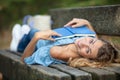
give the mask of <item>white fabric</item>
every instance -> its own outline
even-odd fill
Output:
[[[30,30],[30,27],[27,25],[23,25],[21,28],[21,36],[24,36],[24,34],[28,34]]]
[[[21,26],[19,24],[15,24],[15,25],[12,30],[12,40],[10,45],[10,49],[11,51],[15,51],[16,52],[17,51],[17,47],[19,42],[21,38]]]
[[[36,15],[28,19],[28,24],[32,25],[34,28],[38,28],[36,29],[43,31],[41,30],[46,30],[51,29],[51,17],[48,15]]]
[[[30,29],[31,28],[27,25],[23,25],[22,28],[20,24],[15,24],[15,25],[12,30],[12,40],[10,46],[10,50],[13,51],[17,52],[17,48],[19,43],[21,39],[24,35],[29,33]]]

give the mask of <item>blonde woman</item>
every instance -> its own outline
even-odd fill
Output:
[[[52,64],[69,64],[69,65],[74,67],[85,66],[97,66],[97,65],[101,66],[101,63],[108,62],[113,62],[117,57],[118,53],[114,47],[109,43],[106,41],[98,39],[96,34],[95,34],[96,36],[94,37],[78,37],[66,38],[58,40],[56,40],[50,36],[61,36],[61,35],[52,30],[43,31],[39,31],[34,29],[30,29],[29,33],[22,38],[17,48],[18,48],[18,51],[23,52],[23,54],[21,58],[22,61],[27,64],[39,64],[44,66],[48,66]],[[92,31],[94,31],[94,30],[91,25],[90,22],[84,19],[82,19],[74,18],[74,19],[67,23],[65,26],[77,27],[85,25],[86,26]],[[93,65],[93,60],[95,62]],[[83,63],[84,62],[86,63]]]

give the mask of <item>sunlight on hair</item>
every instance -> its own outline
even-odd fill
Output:
[[[69,65],[73,67],[79,68],[80,67],[99,67],[97,68],[103,67],[107,65],[107,63],[96,62],[94,61],[83,58],[77,58],[72,60],[72,58],[70,58],[68,62]]]

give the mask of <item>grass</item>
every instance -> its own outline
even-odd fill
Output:
[[[71,1],[62,3],[61,5],[63,8],[66,7],[80,7],[89,6],[93,6],[106,5],[108,4],[107,0],[87,0],[81,1],[82,0],[78,1]]]

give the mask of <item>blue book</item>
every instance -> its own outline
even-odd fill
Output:
[[[95,32],[91,31],[87,26],[82,26],[74,28],[69,26],[67,27],[63,27],[55,29],[53,30],[56,32],[62,35],[63,36],[52,36],[53,38],[58,39],[67,38],[81,36],[90,36],[95,37]]]

